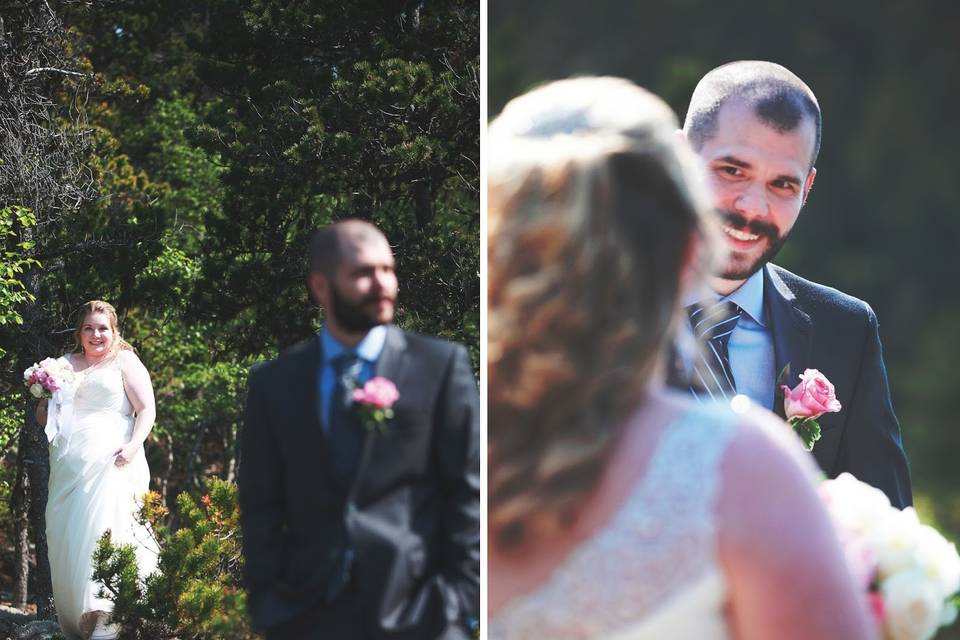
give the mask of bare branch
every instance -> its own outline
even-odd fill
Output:
[[[25,75],[30,76],[43,72],[51,72],[80,77],[91,77],[89,74],[52,67],[36,67],[25,72]]]

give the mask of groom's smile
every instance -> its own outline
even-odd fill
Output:
[[[718,212],[722,221],[721,227],[730,255],[723,276],[734,280],[741,277],[748,277],[777,254],[786,240],[788,234],[781,234],[780,229],[773,223],[760,219],[748,220],[743,214],[730,210],[722,210]]]

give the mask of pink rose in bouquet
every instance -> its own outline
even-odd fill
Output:
[[[784,409],[787,420],[800,437],[807,451],[812,450],[814,443],[820,438],[821,430],[817,418],[826,413],[839,412],[842,408],[840,402],[836,399],[834,386],[822,373],[815,369],[806,369],[799,377],[801,382],[792,390],[785,385],[780,386],[784,396]]]
[[[52,358],[46,358],[41,363],[36,363],[24,371],[24,385],[35,398],[50,398],[63,387],[73,383],[75,376],[72,370],[66,364]]]
[[[387,421],[393,418],[394,414],[392,406],[399,398],[399,393],[394,383],[390,379],[378,376],[369,380],[361,387],[354,390],[352,397],[365,427],[369,430],[385,431]]]

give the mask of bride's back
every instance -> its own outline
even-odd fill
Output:
[[[596,487],[577,514],[576,525],[534,538],[512,552],[491,548],[491,638],[581,638],[612,637],[627,632],[637,638],[726,638],[722,612],[726,599],[725,583],[717,561],[715,503],[720,483],[720,464],[725,450],[737,430],[738,417],[717,407],[697,407],[667,393],[656,393],[628,423]]]

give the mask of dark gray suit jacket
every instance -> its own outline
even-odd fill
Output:
[[[366,432],[356,477],[348,488],[337,484],[331,461],[335,454],[322,427],[317,378],[322,351],[317,337],[296,345],[279,358],[254,367],[250,375],[242,445],[239,485],[248,605],[256,628],[270,628],[303,615],[308,609],[322,617],[347,587],[358,592],[366,610],[357,623],[357,638],[467,638],[467,621],[479,617],[480,511],[479,398],[467,351],[461,346],[389,327],[375,374],[393,380],[400,394],[385,433]]]
[[[777,374],[789,363],[791,372],[785,383],[792,388],[799,382],[799,374],[808,368],[818,369],[834,384],[842,409],[839,413],[824,414],[819,420],[823,436],[814,446],[813,455],[829,478],[848,471],[859,479],[884,491],[895,506],[902,508],[912,503],[910,473],[901,438],[899,425],[893,410],[879,335],[877,318],[867,303],[831,288],[811,282],[777,266],[768,264],[764,268],[764,302],[773,334]],[[783,418],[782,396],[777,393],[778,401],[775,411]]]

